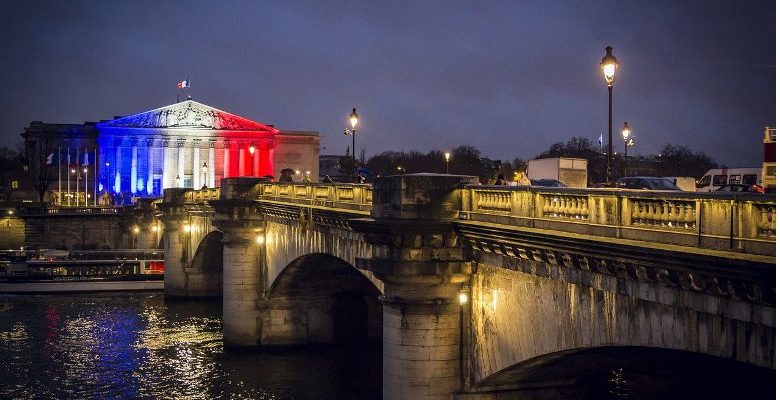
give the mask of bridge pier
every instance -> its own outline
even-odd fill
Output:
[[[455,215],[453,202],[459,201],[453,194],[459,185],[470,182],[473,178],[454,176],[424,175],[382,177],[375,181],[372,214],[372,219],[354,220],[349,223],[355,230],[367,233],[366,240],[375,246],[373,258],[360,260],[357,267],[369,270],[384,282],[383,309],[383,398],[388,399],[450,399],[452,394],[460,390],[463,384],[463,310],[459,300],[461,293],[466,294],[472,270],[472,264],[466,261],[463,251],[450,222]]]
[[[215,211],[215,224],[223,233],[223,326],[224,342],[226,347],[253,347],[259,345],[261,313],[257,305],[264,296],[265,288],[264,269],[261,261],[264,254],[264,243],[265,227],[260,214],[255,208],[254,202],[256,195],[253,189],[262,179],[256,178],[224,178],[222,182],[220,200],[212,201]]]

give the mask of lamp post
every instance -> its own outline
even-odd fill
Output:
[[[612,55],[612,46],[606,46],[606,54],[601,61],[601,67],[608,85],[609,100],[608,125],[608,150],[606,168],[606,177],[607,183],[610,187],[614,184],[612,170],[613,145],[612,140],[612,100],[613,84],[616,71],[619,65],[617,58]]]
[[[255,143],[251,143],[249,147],[249,149],[251,165],[252,176],[255,176],[258,172],[254,170],[255,166],[254,160],[256,148],[254,144]]]
[[[201,168],[202,169],[203,177],[203,181],[204,183],[202,189],[206,189],[208,188],[206,179],[208,168],[208,166],[206,162],[204,162]],[[250,152],[252,151],[250,147]]]
[[[445,152],[444,154],[446,166],[446,174],[449,174],[449,162],[451,154],[450,152]]]
[[[624,172],[623,177],[627,176],[627,167],[628,161],[627,154],[627,150],[629,146],[633,146],[633,139],[629,140],[631,134],[631,130],[627,122],[624,121],[623,127],[622,127],[621,131],[624,142]]]
[[[353,108],[352,112],[348,115],[348,119],[350,124],[352,128],[351,131],[349,129],[345,129],[345,135],[352,135],[352,170],[355,171],[356,167],[356,156],[355,141],[356,127],[359,121],[359,116],[356,111],[356,108]],[[355,179],[357,182],[357,175],[355,172]]]
[[[175,179],[175,184],[177,188],[181,187],[181,178],[178,174]]]

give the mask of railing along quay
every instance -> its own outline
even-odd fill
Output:
[[[461,208],[459,214],[461,220],[541,229],[611,238],[616,238],[730,251],[736,251],[759,255],[775,255],[776,215],[774,197],[752,194],[734,194],[652,191],[617,189],[592,189],[480,186],[468,186],[461,191]]]

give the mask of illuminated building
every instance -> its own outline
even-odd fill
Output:
[[[45,152],[60,153],[53,163],[55,168],[67,163],[65,154],[78,152],[92,154],[97,153],[97,162],[93,156],[86,161],[98,167],[95,192],[122,193],[131,196],[160,196],[163,189],[174,187],[198,188],[207,187],[219,187],[221,178],[247,176],[261,177],[271,175],[279,178],[281,169],[288,168],[313,171],[313,176],[318,176],[319,135],[315,132],[282,131],[272,126],[249,120],[192,100],[187,100],[175,104],[132,115],[99,122],[74,125],[31,123],[23,135],[26,142],[35,141],[48,143]],[[56,171],[50,190],[59,190]],[[73,156],[70,164],[77,162]]]

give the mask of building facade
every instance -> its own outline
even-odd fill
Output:
[[[315,132],[285,131],[226,112],[190,99],[160,108],[132,115],[99,122],[74,125],[31,123],[23,135],[26,143],[37,143],[42,153],[56,155],[48,160],[52,168],[65,169],[65,180],[70,179],[69,170],[89,170],[90,182],[95,204],[99,196],[120,194],[127,198],[161,196],[163,189],[177,187],[188,188],[219,187],[221,178],[245,176],[280,176],[281,170],[287,168],[309,172],[314,177],[318,176],[319,135]],[[57,171],[49,191],[58,192],[56,198],[66,198],[71,193],[68,185],[67,195],[62,185],[62,172]]]

